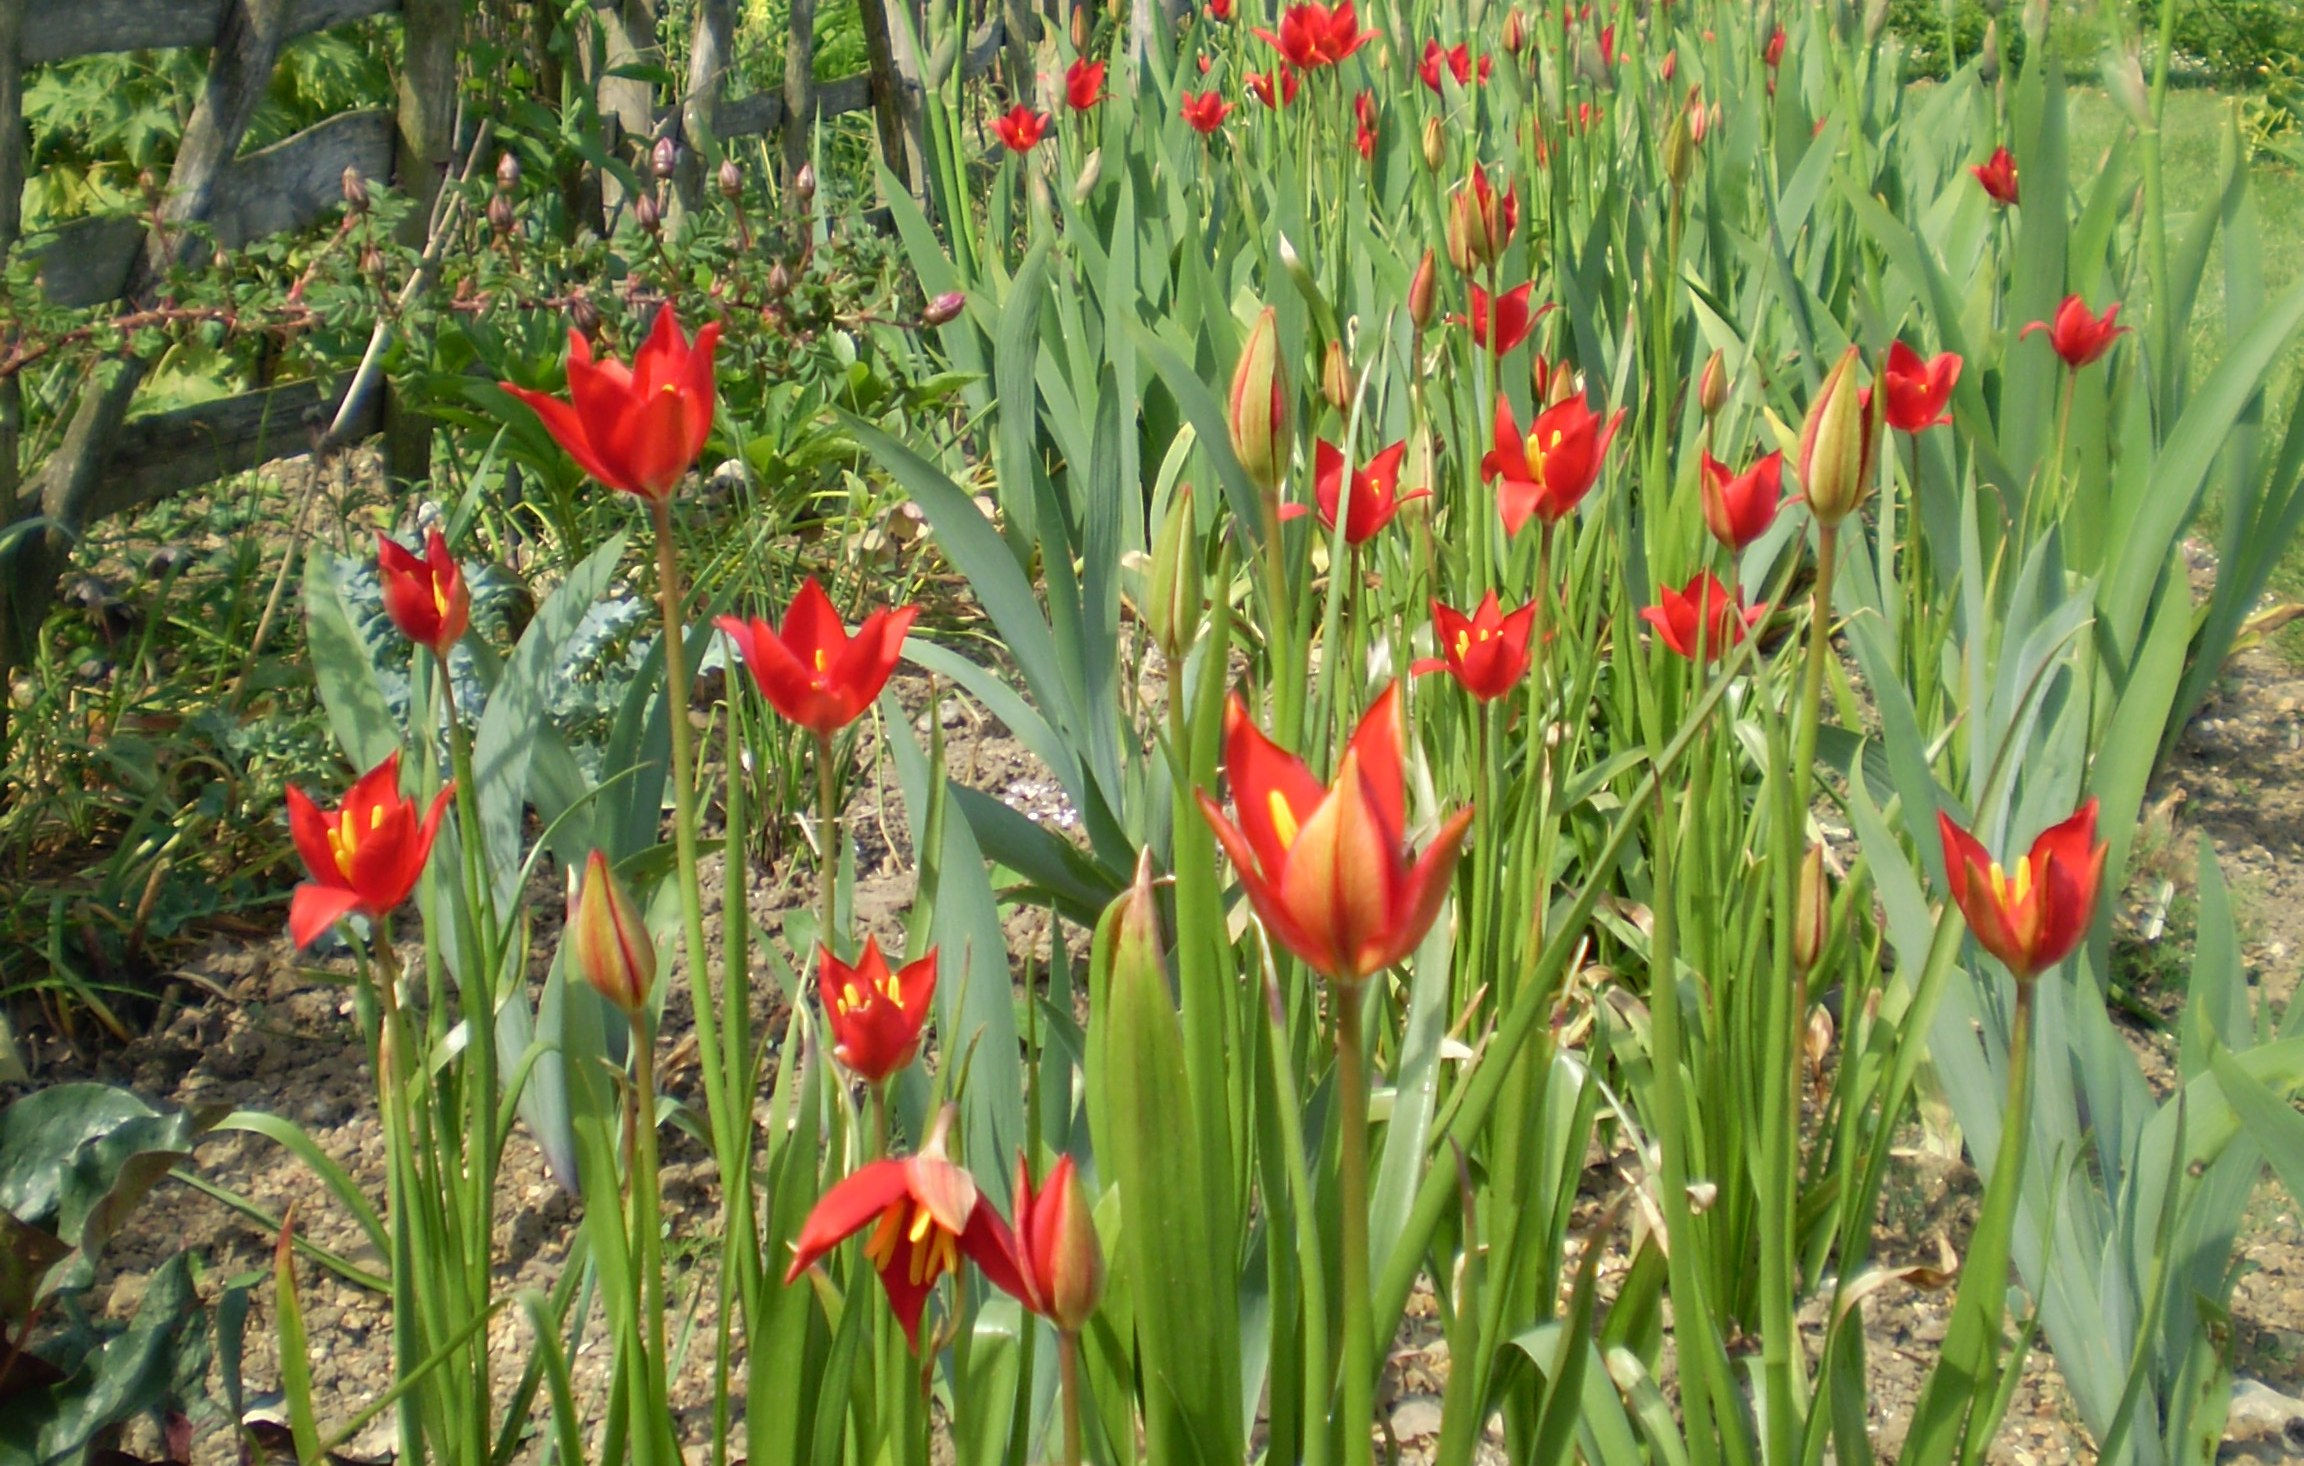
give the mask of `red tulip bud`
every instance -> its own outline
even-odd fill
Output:
[[[1800,479],[1812,512],[1820,524],[1835,525],[1861,504],[1868,490],[1874,450],[1877,394],[1864,393],[1855,382],[1860,350],[1852,344],[1824,381],[1812,403],[1802,434],[1799,458]]]
[[[1286,378],[1278,356],[1276,310],[1267,306],[1259,315],[1242,350],[1228,397],[1228,428],[1234,451],[1249,479],[1268,494],[1276,494],[1290,458]]]
[[[569,901],[566,938],[572,943],[571,960],[582,978],[621,1012],[633,1016],[644,1010],[656,971],[656,951],[651,935],[602,851],[592,851]]]
[[[1436,259],[1433,249],[1427,247],[1411,279],[1408,295],[1408,304],[1411,317],[1419,331],[1429,327],[1436,309]]]
[[[1077,1333],[1092,1317],[1104,1291],[1104,1261],[1088,1199],[1069,1155],[1058,1158],[1035,1195],[1020,1155],[1017,1180],[1015,1232],[1029,1288],[1031,1306],[1066,1333]]]
[[[1726,403],[1729,386],[1723,351],[1716,348],[1708,358],[1700,376],[1698,394],[1701,411],[1708,418],[1717,416]]]

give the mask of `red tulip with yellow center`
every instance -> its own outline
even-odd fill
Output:
[[[379,573],[385,610],[397,628],[413,643],[445,658],[470,625],[470,596],[457,561],[437,527],[427,532],[425,553],[421,558],[387,536],[379,536]]]
[[[2086,935],[2093,919],[2107,846],[2095,838],[2097,801],[2091,797],[2073,816],[2043,832],[2010,874],[1973,836],[1940,811],[1939,824],[1949,889],[1979,944],[2001,960],[2018,980],[2028,980],[2066,958]]]
[[[1365,468],[1350,473],[1350,498],[1345,510],[1345,539],[1354,548],[1365,543],[1391,522],[1403,504],[1428,496],[1428,490],[1416,490],[1402,496],[1398,491],[1398,478],[1407,443],[1402,440],[1380,451]],[[1323,439],[1317,442],[1315,457],[1315,492],[1321,523],[1333,533],[1345,479],[1346,461],[1342,450]],[[1301,514],[1303,506],[1289,506]]]
[[[531,406],[552,435],[586,473],[609,487],[649,499],[667,499],[695,462],[709,436],[714,410],[713,355],[721,329],[718,322],[706,323],[689,343],[668,304],[658,314],[652,331],[628,368],[615,360],[594,361],[589,340],[572,329],[567,364],[568,402],[506,382],[499,385]]]
[[[1496,407],[1493,450],[1482,459],[1483,478],[1498,480],[1498,502],[1507,534],[1515,534],[1533,517],[1551,525],[1572,512],[1597,481],[1608,448],[1623,416],[1621,409],[1603,420],[1577,393],[1538,414],[1523,438],[1508,402],[1499,394]]]
[[[1532,600],[1511,613],[1502,613],[1496,593],[1490,589],[1470,617],[1435,599],[1431,605],[1435,632],[1444,656],[1415,663],[1415,672],[1446,670],[1479,701],[1493,701],[1511,692],[1532,666],[1529,645],[1538,604]]]
[[[863,951],[854,967],[839,961],[828,948],[819,947],[819,990],[824,994],[826,1014],[834,1039],[833,1054],[846,1067],[868,1082],[879,1083],[908,1066],[917,1055],[922,1027],[929,1013],[937,979],[937,950],[933,947],[920,959],[892,972],[875,938],[867,937]]]
[[[765,620],[722,616],[716,623],[737,645],[747,669],[771,705],[791,722],[827,738],[854,720],[878,697],[900,656],[902,642],[918,610],[911,606],[873,611],[851,639],[822,586],[812,577],[806,579],[788,610],[780,631]]]
[[[944,1275],[956,1271],[961,1257],[971,1259],[994,1285],[1027,1303],[1034,1294],[1019,1270],[1015,1237],[994,1208],[984,1200],[972,1175],[946,1158],[938,1137],[917,1155],[869,1163],[835,1185],[821,1197],[799,1230],[787,1285],[843,1240],[870,1226],[864,1252],[878,1273],[891,1306],[915,1351],[919,1348],[919,1323],[929,1294]]]
[[[293,784],[286,791],[290,834],[312,878],[294,889],[290,909],[290,934],[298,949],[310,945],[342,919],[356,913],[378,920],[405,901],[422,873],[453,787],[442,788],[420,821],[415,802],[399,793],[399,755],[395,752],[353,784],[339,809],[324,812]]]
[[[1311,70],[1341,62],[1374,38],[1374,31],[1360,29],[1354,4],[1348,0],[1332,8],[1312,0],[1290,6],[1282,15],[1278,33],[1260,27],[1253,32],[1279,52],[1289,65],[1301,70]]]
[[[1732,591],[1707,570],[1689,581],[1683,589],[1662,588],[1657,605],[1642,609],[1640,616],[1656,630],[1661,641],[1676,654],[1691,660],[1714,661],[1745,638],[1750,628],[1766,615],[1767,606],[1744,607],[1741,590]]]
[[[1771,526],[1783,502],[1781,479],[1783,459],[1781,452],[1772,452],[1759,459],[1742,474],[1733,474],[1727,465],[1705,453],[1700,460],[1702,513],[1709,530],[1724,547],[1738,552],[1753,542]]]
[[[1271,936],[1325,978],[1354,983],[1398,962],[1417,946],[1436,918],[1473,813],[1468,807],[1450,816],[1421,857],[1411,860],[1406,843],[1403,762],[1404,718],[1400,685],[1394,682],[1362,718],[1328,788],[1256,728],[1236,694],[1227,706],[1225,770],[1236,808],[1236,824],[1204,790],[1197,795],[1202,812],[1239,871],[1248,899]]]

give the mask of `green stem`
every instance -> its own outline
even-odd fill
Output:
[[[629,1015],[633,1061],[634,1151],[631,1166],[632,1233],[637,1256],[639,1308],[646,1339],[647,1410],[651,1430],[668,1421],[669,1405],[661,1247],[659,1151],[656,1130],[653,1043],[644,1008]]]
[[[1345,1466],[1367,1466],[1371,1462],[1375,1364],[1369,1270],[1367,1147],[1368,1090],[1363,1061],[1362,1032],[1363,983],[1340,980],[1331,985],[1335,1013],[1340,1125],[1340,1235],[1343,1320],[1343,1375],[1340,1388],[1339,1426]]]
[[[839,807],[838,782],[833,740],[830,734],[818,732],[816,736],[818,775],[819,854],[819,940],[825,950],[839,954],[836,944],[838,887]]]
[[[1059,1334],[1060,1391],[1062,1406],[1063,1449],[1065,1466],[1081,1466],[1083,1458],[1077,1333],[1067,1330]]]

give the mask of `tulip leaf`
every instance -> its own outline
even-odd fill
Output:
[[[305,591],[306,637],[315,681],[336,742],[345,755],[359,770],[372,768],[400,747],[398,721],[391,714],[368,645],[344,592],[337,556],[316,545],[307,556]]]

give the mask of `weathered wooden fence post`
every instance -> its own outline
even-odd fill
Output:
[[[28,0],[0,0],[0,261],[4,261],[18,237],[26,151],[22,111],[21,43]],[[20,466],[21,398],[16,377],[0,378],[0,532],[16,521]],[[32,637],[19,634],[15,611],[22,578],[0,575],[0,645],[0,753],[7,749],[12,669],[29,649]],[[14,558],[0,548],[0,570],[4,570]]]
[[[434,202],[453,163],[457,101],[457,56],[461,38],[462,0],[401,0],[403,47],[399,84],[393,185],[414,204],[396,232],[399,243],[419,250],[426,244]],[[407,409],[396,390],[384,393],[384,461],[387,477],[394,482],[419,482],[429,477],[432,421]]]
[[[790,189],[802,166],[809,162],[810,142],[816,119],[816,92],[813,75],[815,58],[814,36],[815,0],[791,0],[783,94],[784,108],[782,128],[783,183]]]
[[[620,70],[661,62],[661,50],[656,41],[656,18],[651,0],[592,0],[592,17],[604,43],[596,50],[587,43],[579,50],[587,59],[586,76],[605,127],[604,145],[611,156],[618,154],[627,138],[637,138],[642,154],[637,165],[644,176],[647,165],[645,154],[655,131],[654,89],[646,78],[611,74]],[[610,217],[627,202],[622,184],[610,174],[601,177],[603,208]]]

